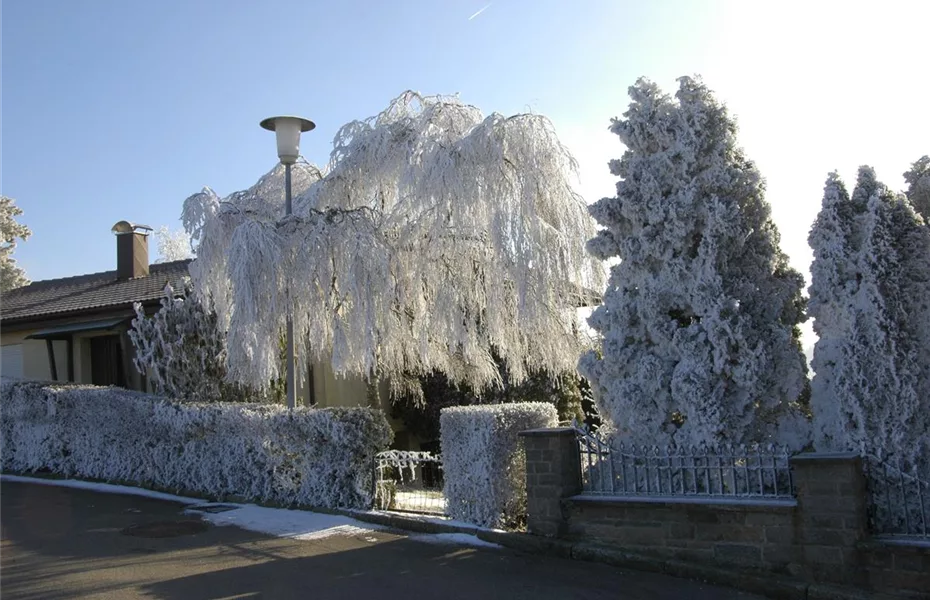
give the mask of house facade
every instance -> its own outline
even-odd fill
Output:
[[[134,367],[134,349],[127,334],[135,315],[134,304],[140,303],[149,315],[160,309],[166,284],[179,291],[185,288],[190,260],[149,264],[149,227],[120,220],[112,229],[116,239],[116,270],[41,281],[4,293],[0,301],[0,375],[6,377],[100,385],[114,385],[140,391],[152,391],[148,379]],[[324,407],[377,405],[386,409],[387,395],[383,382],[381,400],[372,398],[366,381],[361,377],[338,378],[326,362],[297,367],[307,369],[305,383],[297,392],[298,404]]]
[[[148,238],[151,227],[120,221],[112,228],[117,244],[116,270],[34,282],[4,294],[0,306],[0,374],[7,377],[118,386],[139,390],[147,389],[145,377],[138,373],[133,365],[132,347],[127,333],[135,315],[133,304],[139,301],[150,314],[157,310],[167,284],[181,291],[187,276],[189,260],[178,261],[149,265]]]

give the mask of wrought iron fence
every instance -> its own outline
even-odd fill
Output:
[[[930,476],[921,479],[915,469],[908,471],[872,455],[865,455],[864,461],[869,500],[869,520],[873,534],[903,536],[930,540]]]
[[[375,508],[383,510],[444,515],[446,511],[446,500],[443,494],[443,477],[441,456],[427,452],[390,450],[376,454],[374,468],[375,490]]]
[[[790,454],[787,449],[774,446],[741,446],[686,448],[667,447],[663,449],[620,445],[613,446],[606,440],[597,435],[576,427],[580,453],[584,494],[627,496],[686,496],[746,499],[790,499],[794,497],[789,461]]]

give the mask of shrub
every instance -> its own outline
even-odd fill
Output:
[[[0,390],[0,450],[3,471],[25,472],[47,470],[60,475],[120,482],[214,498],[233,495],[273,504],[330,507],[369,508],[372,499],[371,466],[374,455],[388,446],[393,435],[382,413],[370,408],[288,409],[280,406],[233,403],[180,403],[122,389],[3,380]]]
[[[423,397],[407,394],[393,399],[390,416],[403,420],[407,430],[425,442],[439,441],[440,432],[440,416],[442,409],[453,406],[504,404],[523,402],[538,402],[551,403],[556,407],[560,422],[574,421],[587,422],[597,419],[588,383],[582,378],[571,372],[554,377],[542,372],[533,372],[521,383],[517,385],[511,383],[505,367],[501,365],[503,387],[478,392],[465,385],[457,386],[441,373],[437,372],[418,378]]]
[[[134,305],[136,315],[128,334],[135,351],[134,364],[139,373],[147,376],[157,394],[181,401],[196,402],[258,402],[272,399],[283,404],[285,393],[283,378],[275,380],[264,390],[228,381],[226,362],[227,351],[226,336],[218,327],[216,314],[206,309],[200,301],[186,289],[179,297],[170,285],[165,288],[160,309],[149,317],[140,303]],[[281,343],[281,362],[285,356],[284,339]]]
[[[445,484],[444,490],[449,514],[453,518],[486,527],[516,527],[525,517],[525,461],[518,433],[524,430],[558,425],[557,409],[551,404],[535,402],[492,405],[460,406],[443,409],[440,417],[441,439]]]

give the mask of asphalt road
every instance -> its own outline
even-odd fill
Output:
[[[3,600],[58,600],[72,598],[129,599],[306,599],[353,598],[425,600],[430,599],[610,599],[615,600],[688,599],[757,600],[761,597],[657,574],[633,572],[599,564],[521,554],[507,550],[427,543],[407,538],[402,532],[377,531],[312,540],[281,539],[229,526],[216,527],[203,523],[188,523],[192,531],[180,536],[155,538],[130,535],[146,524],[191,520],[178,503],[35,484],[4,482],[0,488],[0,590]]]

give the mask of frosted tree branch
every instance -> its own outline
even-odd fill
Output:
[[[160,258],[157,262],[168,262],[188,259],[193,257],[191,242],[190,236],[183,230],[177,231],[172,231],[166,226],[161,226],[155,233],[158,251]]]

